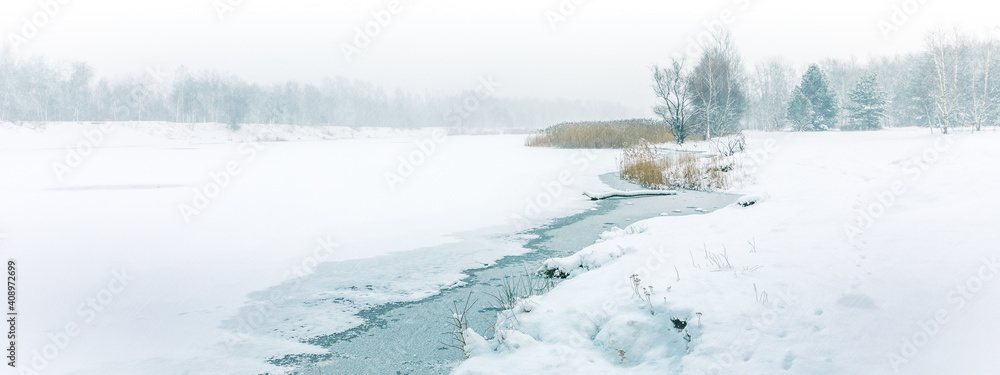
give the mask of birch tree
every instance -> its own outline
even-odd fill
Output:
[[[963,48],[960,44],[960,37],[957,31],[947,32],[940,30],[935,30],[929,34],[926,40],[929,56],[933,64],[934,75],[936,104],[941,129],[944,134],[948,134],[949,128],[955,120],[959,98],[959,70],[963,68],[962,59]]]
[[[714,135],[719,136],[735,133],[740,130],[740,123],[747,111],[746,76],[741,57],[729,33],[723,30],[715,35],[716,44],[705,49],[698,64],[694,69],[689,80],[689,90],[693,93],[694,116],[698,125],[705,134],[705,139],[709,139]]]
[[[993,68],[995,42],[992,37],[988,35],[986,39],[982,42],[980,47],[975,53],[975,75],[971,81],[972,89],[972,105],[973,119],[976,131],[980,131],[985,122],[993,115],[996,92],[995,83],[991,81],[991,75]]]

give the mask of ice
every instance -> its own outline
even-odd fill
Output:
[[[373,304],[424,298],[460,282],[462,269],[481,267],[503,256],[524,251],[515,233],[594,206],[581,192],[606,188],[596,176],[614,170],[612,151],[593,151],[590,159],[577,151],[525,148],[522,136],[441,136],[432,129],[405,131],[396,130],[250,125],[233,135],[221,124],[120,123],[116,124],[57,123],[26,126],[0,123],[0,233],[8,234],[2,252],[22,263],[20,353],[25,364],[70,322],[79,326],[79,333],[44,366],[45,373],[114,374],[281,372],[265,360],[286,354],[323,352],[298,340],[348,329],[361,323],[355,312]],[[378,258],[461,241],[479,241],[484,245],[437,254],[415,251],[404,264],[377,263]],[[60,179],[51,165],[63,162],[81,141],[93,147]],[[396,185],[390,186],[385,175],[399,171],[404,160],[421,153],[424,160]],[[196,214],[185,215],[182,206],[197,205],[198,194],[215,196]],[[128,286],[109,285],[117,271],[128,273]],[[556,184],[562,171],[572,175],[570,184]],[[232,162],[239,163],[239,173],[222,176]],[[268,292],[277,292],[276,308],[268,308]],[[101,131],[100,140],[86,138]]]

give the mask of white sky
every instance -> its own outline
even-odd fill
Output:
[[[1000,4],[993,1],[953,0],[861,0],[816,1],[790,0],[575,0],[579,6],[553,31],[545,13],[573,0],[398,0],[402,9],[350,64],[344,57],[340,45],[355,38],[355,29],[372,20],[370,12],[387,7],[388,0],[336,1],[302,0],[58,0],[66,3],[19,51],[59,60],[87,61],[102,75],[138,73],[153,65],[169,71],[182,64],[196,70],[207,68],[234,73],[255,82],[294,80],[317,83],[324,76],[341,76],[375,82],[391,89],[398,87],[414,92],[474,89],[478,77],[489,75],[504,83],[497,95],[614,100],[631,107],[646,108],[651,102],[648,67],[654,63],[666,63],[673,53],[682,52],[694,37],[706,30],[705,23],[718,20],[726,9],[732,12],[730,28],[749,65],[769,56],[783,56],[800,65],[828,57],[866,57],[921,49],[924,32],[933,27],[959,25],[967,31],[984,33],[999,23]],[[5,0],[0,3],[0,30],[4,43],[23,30],[25,17],[30,18],[42,10],[38,0]],[[879,30],[879,20],[890,22],[894,7],[908,3],[920,5],[887,39]],[[240,4],[221,21],[212,4],[228,1]]]

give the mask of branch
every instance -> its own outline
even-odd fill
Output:
[[[659,196],[676,195],[678,191],[672,190],[630,190],[628,191],[616,190],[602,193],[592,193],[584,192],[583,195],[586,196],[592,200],[601,200],[614,197],[628,197],[651,196]]]

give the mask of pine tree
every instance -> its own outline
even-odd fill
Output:
[[[802,129],[805,130],[826,130],[835,126],[839,112],[839,106],[838,106],[835,93],[829,88],[829,84],[826,77],[816,64],[809,67],[797,89],[802,93],[812,106],[812,110],[811,121],[812,129]]]
[[[876,74],[872,73],[866,75],[858,82],[856,87],[848,94],[853,103],[849,109],[851,112],[851,119],[850,130],[876,130],[881,128],[882,120],[886,116],[887,95],[883,89],[879,85]]]
[[[796,87],[792,94],[792,98],[789,104],[787,116],[788,119],[793,125],[794,130],[799,131],[809,131],[814,129],[812,124],[813,112],[812,105],[805,96],[800,88]]]

